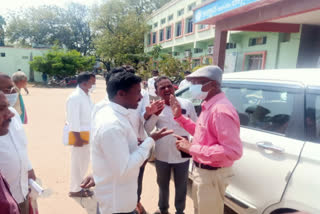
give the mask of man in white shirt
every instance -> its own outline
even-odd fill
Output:
[[[153,70],[152,73],[152,77],[148,79],[148,92],[150,96],[150,100],[153,101],[158,99],[155,89],[154,84],[155,80],[157,79],[159,74],[158,70]]]
[[[159,101],[154,102],[150,106],[149,96],[148,92],[142,88],[141,91],[142,98],[139,102],[137,109],[128,109],[129,113],[129,119],[139,142],[138,144],[146,139],[147,137],[144,126],[145,121],[150,118],[151,115],[159,111],[164,107],[163,102]],[[142,187],[143,177],[145,166],[147,162],[146,160],[145,163],[141,167],[139,172],[138,181],[138,193],[137,210],[139,214],[147,213],[146,212],[140,201],[141,201]],[[120,67],[114,68],[106,77],[106,83],[108,86],[108,82],[111,76],[117,73],[124,72],[129,72],[135,74],[136,70],[132,66],[128,65],[125,65]],[[93,109],[92,114],[92,118],[94,118],[97,112],[109,103],[108,95],[105,99],[96,104]]]
[[[173,132],[165,129],[156,132],[145,139],[139,146],[137,137],[129,118],[130,113],[128,109],[136,109],[141,98],[141,78],[129,72],[121,72],[111,76],[108,82],[107,91],[110,103],[102,107],[95,115],[92,125],[92,142],[91,147],[92,157],[93,175],[96,186],[95,192],[100,208],[101,214],[132,213],[136,207],[137,203],[137,181],[140,167],[149,156],[155,139],[156,140]]]
[[[91,127],[91,112],[93,104],[89,95],[89,91],[95,83],[95,76],[87,72],[83,72],[78,75],[77,79],[78,85],[75,91],[68,97],[66,106],[67,108],[67,121],[69,128],[69,132],[73,132],[76,139],[74,144],[71,149],[71,177],[69,197],[89,197],[93,195],[92,191],[87,190],[83,190],[80,186],[83,179],[88,169],[89,164],[90,160],[90,148],[88,144],[80,137],[80,132],[85,131],[90,131]]]
[[[28,197],[28,179],[37,179],[28,156],[27,147],[27,138],[19,115],[12,106],[15,104],[14,99],[17,99],[17,94],[14,88],[14,85],[11,79],[8,75],[0,73],[0,116],[0,125],[1,129],[0,134],[0,168],[1,174],[5,177],[9,184],[11,192],[18,204],[22,214],[29,214]],[[8,102],[8,97],[12,102]],[[10,113],[8,110],[9,106]]]
[[[169,202],[169,183],[171,176],[171,172],[173,169],[176,195],[175,193],[175,202],[176,214],[184,214],[187,190],[189,159],[191,157],[181,153],[176,147],[176,138],[171,135],[159,139],[156,143],[155,150],[156,162],[155,162],[157,174],[157,181],[159,188],[159,198],[158,205],[160,210],[155,213],[160,214],[168,214]],[[165,107],[159,115],[153,115],[145,124],[147,131],[152,130],[155,126],[158,128],[166,127],[173,130],[175,134],[188,138],[189,134],[175,121],[170,104],[170,95],[174,95],[174,89],[172,83],[168,77],[163,76],[158,78],[155,83],[156,93],[161,99],[165,101]],[[184,115],[195,121],[198,119],[193,105],[190,101],[181,98],[177,98],[182,107]]]

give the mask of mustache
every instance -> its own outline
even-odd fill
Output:
[[[5,125],[10,123],[12,120],[11,118],[7,120],[2,124],[6,124]]]

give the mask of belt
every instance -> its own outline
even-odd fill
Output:
[[[207,165],[199,163],[194,161],[195,166],[202,169],[211,170],[217,170],[221,168],[222,167],[214,167]]]

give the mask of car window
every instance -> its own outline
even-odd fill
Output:
[[[268,131],[283,135],[288,135],[287,130],[292,116],[294,104],[294,94],[286,91],[277,91],[262,89],[255,89],[243,87],[239,88],[228,87],[224,87],[223,90],[228,98],[232,103],[236,109],[239,115],[241,125],[246,127],[259,129]]]
[[[307,94],[306,101],[305,120],[305,129],[306,137],[308,141],[320,143],[320,94]]]

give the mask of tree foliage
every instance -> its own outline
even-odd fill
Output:
[[[145,58],[144,51],[144,35],[149,30],[146,22],[146,18],[151,12],[160,7],[169,0],[110,0],[93,10],[95,15],[93,19],[93,28],[95,33],[96,31],[94,42],[96,50],[97,56],[103,61],[109,62],[116,66],[124,64],[132,64],[133,66],[137,66],[141,60]]]
[[[33,61],[30,62],[31,67],[33,70],[47,74],[50,76],[57,76],[61,78],[74,75],[78,72],[92,69],[95,62],[95,57],[91,56],[82,56],[79,52],[75,50],[71,50],[67,51],[55,47],[43,56],[35,56]]]
[[[69,49],[74,49],[85,55],[91,51],[92,47],[92,42],[91,30],[89,24],[89,11],[86,6],[75,3],[70,3],[66,9],[55,6],[50,6],[46,5],[24,9],[10,14],[6,31],[7,36],[10,42],[24,46],[37,46],[35,47],[44,46],[51,46],[58,43],[61,46],[65,46]]]

